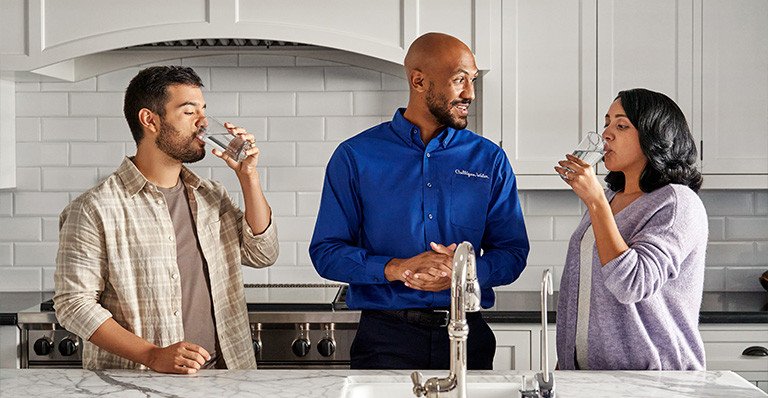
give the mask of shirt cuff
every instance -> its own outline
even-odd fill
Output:
[[[626,277],[626,271],[632,271],[626,267],[622,267],[621,263],[635,251],[630,248],[622,253],[618,256],[604,265],[600,270],[602,274],[606,288],[615,296],[619,297],[627,289],[622,282]]]
[[[389,283],[385,276],[384,269],[386,265],[393,257],[387,256],[372,255],[367,257],[367,262],[366,269],[371,282],[375,284]]]
[[[250,240],[254,240],[257,242],[268,239],[270,236],[275,235],[275,231],[274,223],[272,217],[270,217],[270,221],[268,226],[265,231],[260,234],[255,234],[249,225],[244,216],[242,220],[243,225],[244,237]]]

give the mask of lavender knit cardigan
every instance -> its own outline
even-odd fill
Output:
[[[588,339],[588,368],[596,370],[705,370],[705,355],[698,324],[703,288],[705,257],[708,233],[708,222],[705,209],[697,194],[684,185],[670,184],[642,196],[614,216],[618,229],[630,248],[601,268],[596,248],[592,260],[592,276]],[[575,344],[578,302],[580,241],[591,221],[587,212],[571,237],[561,283],[557,315],[557,351],[559,368],[565,370],[575,369]],[[615,194],[609,189],[606,193],[609,202]]]

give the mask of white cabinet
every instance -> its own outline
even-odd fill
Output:
[[[16,183],[15,156],[15,95],[15,82],[8,80],[0,79],[0,189],[15,187]]]
[[[19,362],[20,354],[20,329],[15,325],[4,325],[0,327],[0,369],[9,368],[18,369],[20,366]]]
[[[705,349],[707,370],[732,370],[751,382],[757,385],[767,392],[768,382],[768,356],[753,356],[741,355],[747,347],[758,346],[768,349],[768,324],[702,324],[700,329]]]
[[[540,371],[543,367],[541,352],[542,330],[541,325],[537,324],[489,324],[495,335],[497,346],[493,364],[495,370],[527,370]],[[549,365],[551,371],[557,363],[556,350],[556,342],[555,338],[556,326],[552,323],[547,329],[549,344]]]
[[[701,128],[704,142],[703,155],[703,168],[706,174],[768,174],[768,2],[764,0],[739,0],[724,2],[716,0],[703,0],[700,8],[701,18],[697,30],[701,38]]]

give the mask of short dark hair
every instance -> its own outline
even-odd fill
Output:
[[[640,177],[640,187],[643,192],[651,192],[670,183],[684,184],[697,193],[703,181],[701,173],[696,169],[697,149],[683,112],[675,102],[664,94],[640,88],[636,88],[619,92],[615,100],[619,100],[628,118],[638,131],[640,147],[648,162]],[[622,172],[612,171],[604,178],[610,190],[616,191],[623,190],[626,178]]]
[[[123,110],[127,122],[137,145],[143,137],[143,130],[137,114],[142,108],[146,108],[156,113],[162,117],[165,111],[165,106],[168,99],[167,87],[171,85],[188,85],[198,87],[203,87],[201,79],[192,68],[181,66],[154,66],[141,70],[130,82],[125,93]]]

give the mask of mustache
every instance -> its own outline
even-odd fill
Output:
[[[469,105],[471,104],[472,100],[454,100],[456,101],[452,101],[451,104],[453,106],[460,104],[464,104]]]

